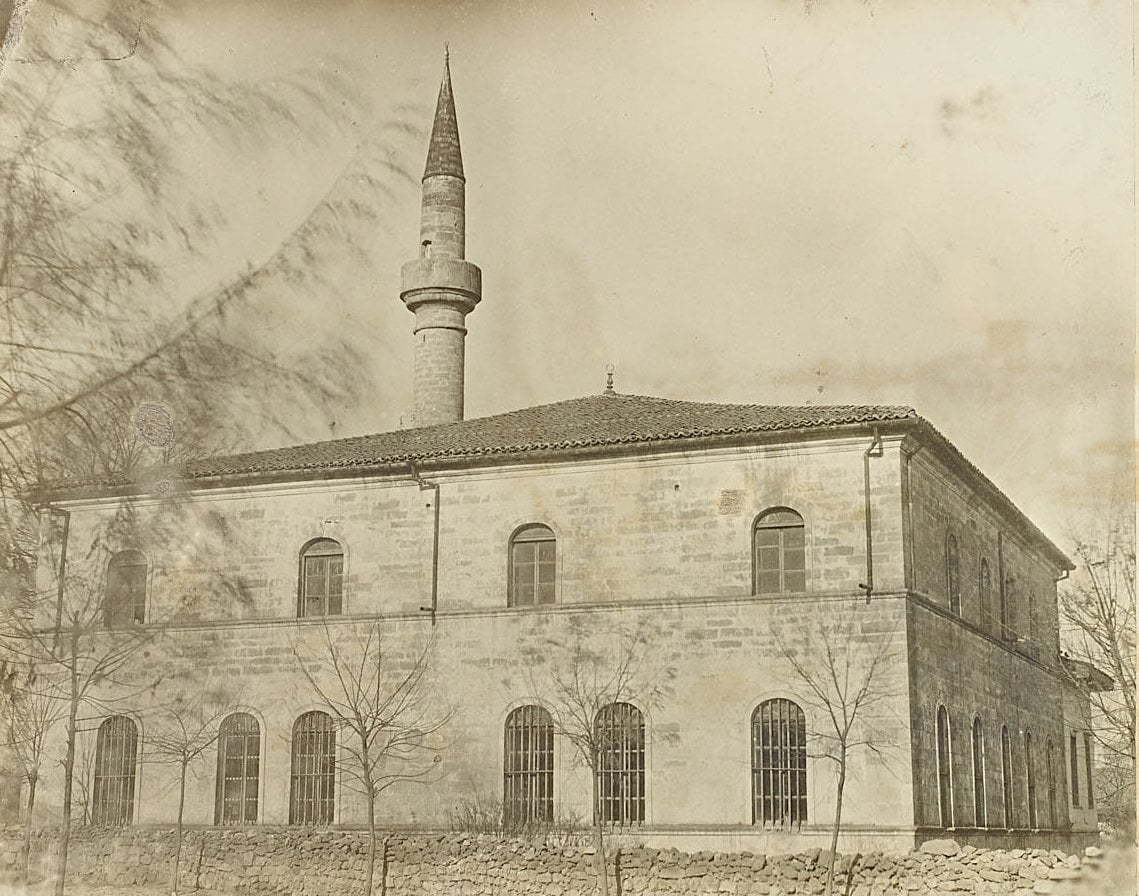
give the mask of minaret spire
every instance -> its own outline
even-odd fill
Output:
[[[415,315],[415,366],[414,370],[415,426],[426,426],[463,420],[466,316],[481,299],[481,270],[465,258],[465,183],[449,63],[449,50],[445,45],[444,68],[429,144],[422,186],[420,257],[403,265],[401,299]]]

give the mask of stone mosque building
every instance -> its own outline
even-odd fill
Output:
[[[481,269],[465,257],[465,179],[449,69],[445,69],[427,154],[417,257],[403,265],[401,299],[413,315],[415,428],[202,460],[178,472],[181,531],[171,526],[166,501],[138,482],[71,482],[43,496],[52,513],[67,515],[67,577],[101,583],[107,627],[161,630],[135,661],[132,692],[90,706],[81,740],[78,785],[89,821],[114,824],[170,824],[177,809],[177,773],[153,759],[154,709],[212,681],[227,684],[231,706],[185,798],[187,824],[361,826],[366,820],[363,800],[348,778],[345,738],[299,670],[295,645],[381,621],[384,646],[399,661],[427,649],[427,682],[446,719],[430,736],[435,766],[427,783],[394,785],[379,801],[380,825],[445,831],[459,808],[478,798],[516,820],[601,819],[635,841],[692,849],[797,850],[829,842],[838,767],[826,758],[828,714],[799,671],[825,670],[828,654],[856,680],[880,657],[854,730],[877,749],[852,748],[844,793],[842,849],[906,849],[925,838],[948,835],[975,844],[1074,846],[1095,836],[1090,740],[1060,668],[1056,584],[1073,566],[1067,557],[929,422],[907,407],[726,405],[604,392],[476,419],[464,419],[464,345],[468,317],[482,300]],[[600,759],[596,807],[589,772],[553,724],[551,683],[572,655],[615,669],[632,643],[647,684],[598,709],[594,723],[613,732]],[[57,588],[60,562],[42,563],[41,588]],[[44,782],[41,806],[58,806],[58,780]]]

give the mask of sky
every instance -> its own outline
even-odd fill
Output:
[[[164,24],[185,58],[232,77],[272,79],[309,65],[346,75],[369,99],[373,110],[326,144],[271,147],[265,159],[201,159],[201,181],[226,196],[234,223],[217,262],[221,269],[269,251],[335,179],[361,142],[381,140],[411,177],[396,178],[369,249],[371,273],[344,266],[345,294],[326,304],[319,295],[281,301],[270,322],[285,344],[304,345],[313,326],[343,328],[365,338],[375,389],[368,400],[298,427],[311,439],[394,429],[411,416],[412,317],[399,301],[399,264],[416,255],[421,169],[441,70],[443,43],[448,41],[467,181],[467,257],[484,270],[484,300],[467,319],[467,417],[601,392],[611,363],[618,391],[680,399],[767,404],[900,404],[913,406],[947,436],[1053,538],[1061,541],[1134,483],[1135,239],[1131,11],[1125,2],[882,2],[494,2],[200,2]]]

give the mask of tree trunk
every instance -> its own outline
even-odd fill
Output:
[[[30,861],[32,834],[32,829],[36,792],[38,780],[38,774],[34,772],[27,777],[29,786],[25,822],[22,863],[23,879],[25,886],[30,885]]]
[[[604,833],[597,776],[596,772],[591,768],[593,801],[594,827],[595,860],[596,868],[600,884],[600,896],[609,896],[607,864],[605,854]]]
[[[176,831],[176,847],[171,888],[172,895],[177,896],[180,870],[180,862],[182,853],[184,832],[183,822],[188,758],[182,757],[180,769],[180,784]]]
[[[364,896],[372,896],[373,888],[377,840],[376,836],[375,813],[375,793],[370,786],[367,792],[368,824],[369,840],[366,864],[366,874]],[[386,840],[385,842],[385,854],[386,852]]]
[[[75,665],[77,650],[72,650],[71,691],[67,729],[67,738],[64,771],[63,815],[59,849],[56,865],[56,879],[54,885],[54,896],[64,896],[70,834],[73,793],[73,775],[75,759],[79,697],[78,669]],[[75,639],[73,634],[73,648]]]
[[[382,842],[382,848],[380,866],[380,896],[386,896],[387,890],[388,845],[389,838],[387,834]]]
[[[833,896],[834,869],[837,856],[836,851],[841,825],[843,798],[846,774],[847,757],[845,747],[840,747],[839,776],[836,794],[836,803],[831,842],[825,886],[825,896]]]

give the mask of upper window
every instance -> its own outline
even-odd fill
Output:
[[[298,608],[298,617],[315,617],[341,614],[342,610],[344,553],[342,547],[336,540],[320,538],[307,543],[301,554],[300,594]]]
[[[803,517],[789,508],[776,508],[763,512],[756,521],[753,533],[755,580],[755,590],[757,594],[773,594],[793,592],[806,591],[805,561],[805,530]]]
[[[1000,592],[1000,631],[1002,639],[1009,640],[1015,637],[1012,626],[1011,609],[1015,605],[1014,590],[1015,586],[1014,577],[1010,574],[1005,575],[1004,584]]]
[[[249,713],[234,713],[227,717],[220,726],[218,743],[217,780],[215,811],[215,824],[226,825],[256,824],[258,815],[260,737],[259,723]]]
[[[504,820],[511,828],[537,822],[553,821],[554,728],[550,713],[541,706],[530,705],[517,708],[506,719],[504,734]]]
[[[982,723],[980,717],[974,717],[972,731],[973,798],[974,804],[974,825],[978,828],[983,828],[987,825],[985,775],[984,738]]]
[[[806,727],[804,711],[795,703],[785,699],[773,699],[761,703],[752,714],[752,758],[753,823],[786,826],[799,825],[807,821],[807,770]]]
[[[120,715],[106,718],[99,727],[97,736],[92,801],[92,823],[104,825],[126,825],[132,823],[135,792],[138,730],[134,720]]]
[[[983,557],[980,561],[978,581],[980,622],[983,630],[989,631],[991,627],[991,603],[992,579],[989,564]]]
[[[145,622],[147,569],[146,557],[138,550],[125,550],[111,556],[106,575],[104,607],[104,620],[107,628],[121,628]]]
[[[330,716],[324,712],[312,711],[299,717],[293,726],[289,824],[329,825],[333,823],[335,806],[335,762],[336,742],[334,725]]]
[[[555,603],[556,541],[554,533],[545,525],[531,525],[518,530],[511,540],[509,557],[510,561],[508,606],[531,606]]]
[[[1052,739],[1048,738],[1046,742],[1046,761],[1049,828],[1054,829],[1058,827],[1056,796],[1055,751]]]
[[[951,734],[948,713],[944,705],[937,708],[937,762],[940,823],[943,828],[954,828],[954,817],[951,748]]]
[[[598,815],[601,822],[620,824],[639,823],[645,821],[645,732],[643,715],[637,707],[629,703],[619,702],[606,705],[597,712],[594,722],[599,758],[597,769]]]
[[[1083,738],[1084,744],[1084,751],[1087,791],[1087,804],[1088,808],[1093,808],[1095,804],[1094,798],[1093,781],[1093,746],[1092,737],[1089,732],[1084,732]]]
[[[1078,808],[1081,806],[1080,799],[1079,766],[1077,748],[1077,737],[1075,733],[1069,734],[1069,779],[1071,798],[1071,806]]]
[[[961,598],[960,585],[960,574],[959,551],[956,536],[949,534],[946,541],[946,586],[950,609],[955,614],[960,615],[960,602]]]

